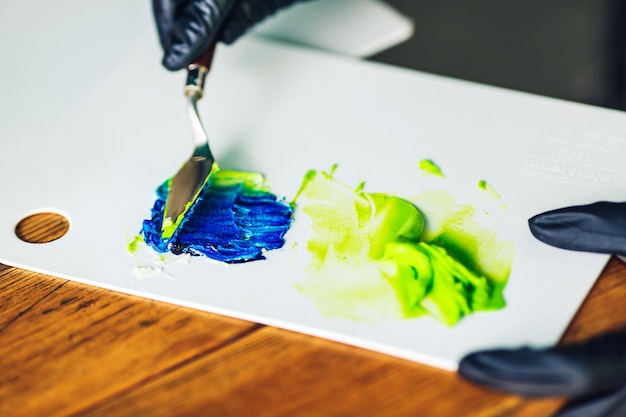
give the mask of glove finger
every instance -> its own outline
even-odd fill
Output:
[[[240,0],[224,22],[220,35],[220,40],[227,44],[231,44],[244,34],[247,30],[267,17],[273,14],[277,11],[293,4],[299,1],[307,1],[305,0]]]
[[[562,396],[574,392],[583,391],[585,384],[585,379],[583,373],[577,366],[558,356],[548,354],[544,351],[525,348],[517,350],[493,350],[481,351],[470,354],[463,358],[459,365],[458,373],[464,378],[474,383],[496,390],[535,397],[548,396]]]
[[[532,234],[540,241],[559,248],[581,251],[612,254],[626,255],[626,203],[598,202],[590,205],[576,206],[549,211],[532,217],[529,221],[529,226]]]
[[[589,398],[578,399],[569,403],[557,413],[554,417],[621,417],[626,416],[626,386],[622,388]]]
[[[508,350],[504,349],[479,351],[468,355],[461,360],[458,372],[464,378],[475,383],[497,390],[535,397],[550,396],[582,396],[614,389],[626,385],[626,330],[597,337],[583,343],[546,349],[533,349],[525,348]]]
[[[152,0],[152,8],[160,42],[163,49],[166,50],[169,46],[171,42],[170,39],[170,33],[172,33],[176,11],[184,7],[189,4],[190,0]]]
[[[164,25],[170,31],[164,35],[168,38],[162,43],[164,50],[163,65],[170,70],[177,70],[183,68],[203,53],[217,35],[218,30],[224,18],[237,0],[193,0],[180,3],[171,20],[171,26]]]

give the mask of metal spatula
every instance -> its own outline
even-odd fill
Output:
[[[208,143],[208,137],[200,119],[197,108],[197,102],[202,98],[205,80],[210,68],[215,48],[214,43],[201,58],[187,67],[187,79],[184,91],[187,101],[187,111],[191,127],[192,136],[195,148],[192,155],[169,181],[169,189],[165,205],[162,227],[162,239],[170,239],[179,227],[187,212],[191,208],[213,172],[218,168]]]

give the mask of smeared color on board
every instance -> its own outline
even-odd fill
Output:
[[[425,217],[418,207],[407,200],[386,194],[364,192],[362,184],[354,190],[333,179],[334,166],[330,173],[311,171],[306,174],[296,200],[302,212],[310,218],[313,236],[308,242],[308,250],[313,257],[306,279],[297,286],[301,292],[310,297],[325,315],[370,321],[415,317],[428,314],[449,325],[457,323],[462,317],[477,311],[500,309],[506,305],[502,293],[510,272],[513,255],[512,244],[498,241],[493,231],[483,228],[472,220],[471,206],[448,212],[448,218],[439,220],[438,230],[429,230],[427,240],[425,234]],[[452,196],[443,194],[437,196],[433,194],[432,198],[446,199]],[[430,163],[428,168],[437,167]]]
[[[264,251],[280,248],[284,245],[284,236],[291,224],[292,206],[279,200],[270,191],[262,174],[223,170],[218,170],[202,192],[197,203],[192,210],[187,213],[183,222],[171,239],[163,239],[161,233],[161,225],[168,186],[166,181],[156,190],[157,198],[152,209],[151,218],[143,222],[141,234],[145,242],[158,252],[187,253],[193,255],[203,255],[213,259],[229,263],[245,262],[264,258]]]
[[[419,162],[419,168],[424,172],[426,172],[437,176],[444,177],[443,173],[439,166],[435,164],[432,160],[428,159],[424,159]]]

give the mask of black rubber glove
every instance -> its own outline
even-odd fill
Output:
[[[460,363],[458,372],[464,378],[472,382],[497,390],[534,397],[563,396],[574,398],[572,402],[557,415],[561,417],[580,416],[591,417],[626,416],[626,328],[625,330],[600,336],[580,344],[544,349],[501,349],[480,351],[467,355]]]
[[[560,248],[581,251],[612,254],[626,256],[626,203],[599,202],[593,204],[563,208],[540,214],[530,219],[529,224],[531,232],[536,238],[550,245]]]
[[[164,52],[162,63],[165,68],[174,71],[185,67],[191,62],[202,54],[215,39],[228,44],[233,43],[251,27],[277,11],[301,0],[153,0],[153,11],[161,45]]]
[[[467,355],[460,363],[459,374],[469,381],[499,390],[529,396],[566,396],[574,399],[557,413],[557,417],[626,417],[626,329],[619,332],[599,336],[581,344],[543,349],[501,349],[480,351]],[[599,202],[594,204],[558,209],[537,215],[529,220],[530,231],[540,240],[556,247],[580,251],[626,255],[626,203]]]

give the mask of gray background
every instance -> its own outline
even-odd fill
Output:
[[[416,31],[410,40],[370,58],[374,60],[433,73],[549,96],[615,108],[623,108],[623,52],[621,34],[622,0],[386,0],[391,5],[414,21]]]

